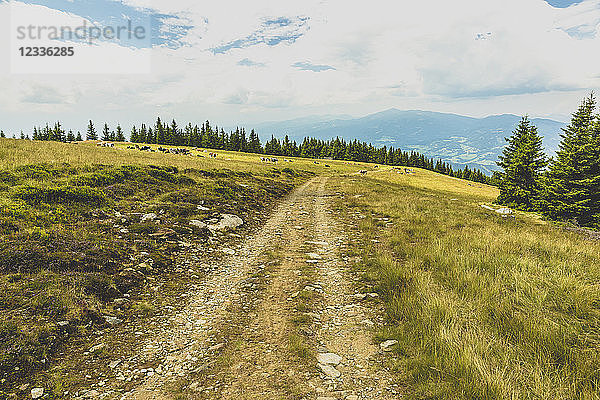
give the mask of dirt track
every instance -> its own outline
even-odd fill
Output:
[[[156,321],[156,333],[140,345],[140,354],[121,362],[114,368],[115,384],[109,384],[101,391],[95,390],[92,397],[122,399],[194,399],[198,398],[247,399],[391,399],[400,397],[394,390],[392,379],[382,366],[381,360],[385,357],[373,342],[370,329],[377,320],[370,297],[355,293],[351,278],[339,251],[348,242],[331,208],[331,197],[337,195],[329,192],[327,178],[318,177],[301,186],[279,205],[259,232],[248,239],[200,284],[187,294],[187,305],[162,321]]]

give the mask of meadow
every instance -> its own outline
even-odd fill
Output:
[[[344,195],[335,206],[354,232],[350,255],[364,290],[378,290],[385,306],[386,325],[376,328],[375,341],[398,340],[389,362],[410,399],[600,399],[600,243],[580,233],[568,231],[531,213],[516,212],[515,218],[505,218],[479,205],[492,205],[499,192],[496,188],[413,168],[414,174],[399,174],[393,168],[348,162],[301,159],[276,164],[262,163],[259,155],[220,151],[216,159],[194,148],[191,156],[145,152],[127,149],[127,143],[104,149],[92,143],[69,144],[0,139],[0,398],[21,384],[44,380],[56,388],[49,395],[59,398],[64,386],[77,386],[62,369],[48,369],[56,357],[64,359],[88,346],[87,340],[107,328],[112,317],[139,325],[194,280],[177,268],[176,257],[187,246],[222,247],[230,237],[212,237],[205,229],[190,225],[190,220],[206,220],[227,213],[240,215],[246,223],[242,235],[249,234],[267,219],[269,211],[286,193],[316,175],[330,175],[331,189]],[[361,168],[369,171],[365,177],[357,173]]]
[[[70,375],[59,371],[43,375],[56,357],[68,358],[69,351],[76,353],[87,346],[86,342],[111,325],[106,321],[141,321],[150,316],[173,294],[181,293],[191,280],[177,269],[177,255],[190,246],[219,247],[227,241],[229,237],[213,237],[206,228],[190,225],[190,221],[217,218],[224,213],[240,215],[245,223],[243,232],[249,232],[265,220],[271,207],[288,192],[317,173],[336,173],[358,169],[342,162],[327,166],[304,160],[274,164],[261,162],[259,155],[219,152],[218,158],[210,158],[207,153],[193,148],[191,156],[139,151],[120,144],[113,148],[98,147],[93,143],[70,144],[22,140],[0,139],[0,397],[23,384],[56,380],[54,395],[58,396]]]
[[[336,186],[348,196],[337,206],[347,215],[361,215],[357,229],[361,240],[355,244],[352,252],[359,260],[354,267],[361,275],[365,286],[376,286],[385,301],[387,324],[376,333],[379,340],[396,339],[394,368],[405,383],[408,397],[423,399],[600,399],[600,243],[545,222],[533,214],[517,213],[515,218],[503,218],[495,212],[480,208],[481,204],[492,204],[498,194],[496,188],[457,180],[418,169],[414,175],[400,175],[391,170],[385,170],[361,179],[340,179]]]

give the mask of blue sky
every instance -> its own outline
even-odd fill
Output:
[[[132,57],[125,64],[135,70],[135,55],[151,53],[151,72],[142,74],[102,74],[14,75],[5,64],[0,66],[0,84],[8,95],[0,96],[0,127],[9,131],[60,119],[81,130],[89,118],[125,125],[154,118],[158,113],[168,118],[199,121],[209,118],[225,126],[322,114],[364,115],[390,108],[431,110],[477,116],[510,113],[565,119],[586,93],[600,86],[599,54],[600,0],[567,1],[563,0],[433,0],[428,2],[372,0],[363,4],[338,0],[270,1],[241,2],[236,0],[207,1],[189,0],[28,0],[12,2],[38,18],[53,22],[85,20],[97,26],[118,25],[128,22],[151,27],[151,41],[140,44],[126,40],[98,43],[94,50],[108,58]],[[10,2],[0,0],[0,25],[10,28]],[[0,43],[0,51],[12,54],[8,31]]]

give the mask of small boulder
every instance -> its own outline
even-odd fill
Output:
[[[390,352],[394,348],[392,347],[399,343],[398,342],[397,340],[389,340],[382,342],[380,345],[381,350],[385,351],[383,352]]]
[[[115,326],[121,323],[122,322],[119,318],[111,316],[104,316],[105,321],[110,325],[113,326]]]
[[[221,218],[218,222],[214,224],[208,225],[208,229],[212,231],[220,231],[228,229],[234,229],[244,224],[244,221],[239,217],[235,215],[229,214],[221,214]]]
[[[155,213],[146,213],[148,214],[143,214],[141,218],[141,222],[152,221],[156,219],[157,218],[157,214]]]
[[[512,210],[509,208],[501,208],[497,210],[495,210],[495,212],[504,216],[507,216],[513,214],[513,210]]]
[[[31,389],[31,398],[33,399],[37,399],[42,397],[44,393],[44,388],[35,388]]]
[[[325,375],[332,378],[337,378],[341,376],[341,374],[336,368],[332,366],[327,364],[323,364],[319,363],[318,366]]]
[[[319,364],[337,365],[341,362],[342,358],[342,357],[334,353],[319,353],[317,356],[317,360]]]
[[[207,224],[199,220],[191,220],[189,224],[192,226],[196,227],[200,229],[203,229],[207,227]]]

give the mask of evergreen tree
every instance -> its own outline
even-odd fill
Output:
[[[547,160],[543,150],[542,139],[539,135],[535,126],[531,124],[526,115],[513,132],[511,137],[506,139],[508,145],[503,151],[498,164],[503,170],[500,187],[500,194],[498,198],[498,203],[519,209],[528,210],[533,210],[539,198],[541,173],[547,165]],[[474,175],[474,180],[481,181],[481,174],[478,170]]]
[[[122,129],[120,125],[121,124],[118,124],[116,130],[115,141],[120,142],[125,142],[125,137]]]
[[[542,211],[548,216],[553,219],[574,221],[581,225],[590,226],[600,224],[600,205],[598,201],[599,173],[598,146],[600,142],[599,138],[598,116],[594,114],[596,106],[596,101],[593,93],[585,99],[578,109],[572,116],[570,123],[563,131],[562,138],[556,158],[552,160],[545,185]]]
[[[135,124],[132,128],[130,136],[130,142],[134,143],[138,143],[140,142],[140,138],[136,127]]]
[[[86,140],[96,140],[98,139],[96,131],[93,124],[92,120],[90,120],[89,123],[88,128],[87,126]]]
[[[79,130],[76,137],[76,141],[82,141],[82,138],[81,133]]]
[[[108,124],[106,123],[105,122],[102,132],[102,136],[101,140],[104,141],[110,141],[111,139],[111,135]]]
[[[6,137],[4,131],[2,130],[0,130],[0,138],[4,138]]]
[[[65,139],[69,142],[71,142],[75,141],[75,136],[72,130],[69,130],[69,133],[67,135],[67,139]]]
[[[154,141],[158,144],[165,144],[165,130],[161,121],[160,116],[157,120],[154,132],[155,132],[156,137],[156,141]]]

